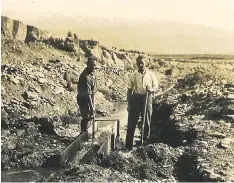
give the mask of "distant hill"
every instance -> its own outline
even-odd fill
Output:
[[[234,32],[227,31],[201,25],[185,24],[168,21],[157,20],[139,21],[117,19],[113,20],[102,18],[102,19],[85,17],[70,17],[59,14],[54,15],[48,14],[40,15],[36,20],[28,20],[31,22],[27,22],[26,17],[22,16],[23,21],[27,23],[32,23],[37,26],[51,31],[60,36],[66,36],[68,30],[77,33],[78,36],[83,39],[92,39],[100,41],[100,44],[110,47],[114,46],[118,48],[131,49],[160,54],[234,54]],[[21,16],[17,18],[21,21]]]

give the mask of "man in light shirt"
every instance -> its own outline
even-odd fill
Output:
[[[138,70],[130,76],[128,84],[127,101],[128,99],[128,109],[129,115],[128,122],[128,126],[126,138],[126,143],[125,147],[128,149],[132,149],[134,135],[137,123],[139,119],[139,115],[141,114],[143,120],[144,113],[144,109],[146,97],[146,92],[148,92],[146,111],[145,125],[144,132],[144,140],[148,139],[150,136],[150,125],[152,113],[152,94],[157,91],[158,87],[158,82],[154,73],[151,71],[145,68],[145,60],[143,56],[138,56],[136,60],[136,64],[138,68]]]

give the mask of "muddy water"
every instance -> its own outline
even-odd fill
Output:
[[[24,169],[22,168],[9,170],[5,171],[1,171],[1,181],[4,182],[29,182],[41,180],[42,178],[47,177],[53,176],[53,174],[55,174],[59,172],[61,170],[48,168],[43,168],[39,167],[41,168],[29,169]],[[126,129],[128,114],[127,112],[126,105],[122,105],[120,106],[119,106],[117,111],[110,115],[105,117],[97,118],[100,119],[119,119],[120,121],[120,133],[122,138],[124,138],[126,133]],[[102,128],[112,123],[112,121],[108,121],[106,122],[100,122],[100,123],[99,127]]]
[[[126,126],[127,124],[127,122],[128,114],[126,105],[122,104],[124,105],[121,105],[119,106],[117,111],[112,114],[108,116],[96,118],[99,119],[101,120],[102,119],[108,120],[107,119],[113,120],[112,119],[116,120],[115,119],[121,120],[120,121],[120,125],[122,128]],[[111,121],[107,122],[98,122],[101,124],[99,125],[100,127],[110,124]]]
[[[111,120],[115,120],[118,119],[120,122],[120,134],[121,138],[125,138],[126,132],[126,130],[128,118],[127,106],[125,105],[121,105],[119,106],[117,111],[110,115],[105,117],[100,117],[96,119],[101,120],[103,120],[101,119],[108,120],[110,119],[110,121],[99,121],[99,126],[100,128],[104,128],[106,126],[114,123],[115,122]]]
[[[43,177],[48,177],[52,175],[55,170],[51,169],[39,168],[35,168],[37,169],[15,169],[4,171],[1,172],[1,181],[4,182],[33,182],[37,181]]]
[[[125,104],[119,106],[117,112],[114,113],[109,116],[108,116],[101,118],[101,117],[96,119],[106,119],[104,120],[110,119],[110,121],[101,122],[100,120],[99,125],[99,127],[103,129],[105,129],[106,126],[114,123],[115,122],[111,120],[114,119],[112,120],[118,119],[120,122],[120,138],[125,141],[126,136],[126,132],[127,128],[128,118],[127,105]],[[138,128],[137,127],[135,131],[135,135],[134,139],[137,141],[139,141],[140,140],[139,135],[140,137],[140,132]],[[133,143],[134,147],[136,144],[135,140]],[[108,130],[110,130],[109,128]]]

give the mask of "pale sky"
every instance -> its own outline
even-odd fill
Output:
[[[31,18],[47,13],[59,13],[71,16],[82,16],[97,17],[112,18],[135,19],[150,19],[154,18],[162,20],[170,20],[183,23],[197,24],[201,24],[218,28],[234,31],[234,0],[179,0],[140,0],[76,0],[2,0],[2,14],[5,15],[14,12],[14,16],[20,17],[27,14]]]

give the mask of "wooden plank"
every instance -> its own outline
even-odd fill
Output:
[[[118,119],[97,119],[94,121],[118,121]]]
[[[114,124],[112,126],[111,131],[112,133],[106,137],[105,141],[104,142],[100,148],[99,147],[98,154],[103,154],[104,156],[109,155],[110,152],[115,149],[115,143],[116,139],[119,135],[120,120],[119,122],[119,120],[115,120]]]
[[[82,148],[82,144],[87,141],[88,141],[88,134],[87,132],[83,132],[62,152],[60,154],[60,165],[62,165],[67,162],[73,160],[77,153],[77,151],[81,150]]]
[[[50,158],[46,164],[46,166],[53,166],[60,167],[64,164],[68,162],[72,161],[77,154],[77,150],[78,151],[82,149],[82,144],[87,141],[92,133],[92,124],[91,124],[86,132],[81,133],[71,144],[59,154],[55,155]],[[112,134],[109,134],[106,138],[104,142],[100,148],[99,147],[98,153],[99,159],[101,159],[106,156],[111,152],[111,150],[115,149],[115,140],[119,133],[119,120],[113,120],[115,121],[113,125],[112,126]],[[111,119],[109,120],[96,120],[95,123],[95,133],[98,129],[97,124],[98,121],[114,121]]]
[[[93,126],[93,120],[90,124],[90,125],[87,130],[88,132],[88,137],[92,137],[92,132],[93,128],[92,130]],[[98,123],[96,120],[94,124],[94,135],[95,133],[96,132],[98,131]]]
[[[66,148],[60,153],[53,156],[48,159],[45,165],[47,166],[60,167],[64,164],[68,162],[72,161],[77,154],[78,151],[82,149],[82,144],[87,141],[88,141],[88,134],[87,132],[83,132],[71,142],[67,148]]]

